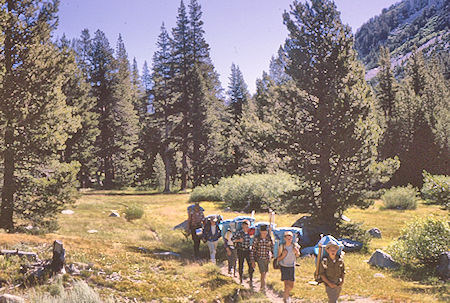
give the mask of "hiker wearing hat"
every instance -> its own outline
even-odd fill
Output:
[[[290,230],[284,233],[285,244],[283,249],[279,249],[278,255],[277,259],[280,266],[281,274],[281,280],[284,281],[284,286],[283,301],[286,303],[291,302],[290,297],[290,291],[294,288],[295,274],[295,268],[296,258],[300,256],[299,247],[297,243],[293,244],[293,234]]]
[[[328,298],[328,303],[335,303],[338,299],[344,282],[345,270],[345,266],[342,257],[337,255],[339,248],[338,243],[330,242],[326,245],[325,249],[328,255],[329,256],[325,256],[319,264],[319,275],[324,282],[326,291]]]
[[[217,217],[213,217],[215,218],[209,218],[207,224],[210,227],[206,229],[206,230],[203,235],[206,241],[210,252],[210,256],[211,262],[215,264],[216,262],[216,258],[215,258],[218,241],[221,236],[221,231],[217,223],[218,220]]]
[[[245,220],[242,224],[242,230],[238,231],[232,238],[232,240],[236,245],[237,253],[238,257],[239,271],[240,282],[242,285],[243,278],[243,274],[244,260],[248,261],[247,262],[249,274],[249,283],[252,288],[253,279],[253,268],[251,265],[250,254],[251,244],[251,238],[249,232],[249,226],[250,224],[248,220]]]
[[[188,227],[190,232],[192,236],[192,239],[194,243],[194,253],[195,259],[199,259],[199,249],[201,237],[202,236],[197,233],[197,230],[202,228],[202,222],[204,218],[204,210],[201,206],[200,208],[199,202],[195,202],[195,204],[188,207]]]
[[[265,294],[265,278],[269,268],[270,259],[273,253],[273,243],[271,238],[268,232],[268,225],[260,225],[260,235],[255,237],[252,247],[250,255],[251,262],[254,269],[257,262],[261,277],[261,287],[260,291]]]

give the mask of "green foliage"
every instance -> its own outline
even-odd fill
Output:
[[[190,201],[223,201],[230,207],[235,210],[244,210],[248,211],[255,210],[259,211],[264,210],[273,209],[279,212],[292,212],[288,204],[284,203],[283,195],[290,191],[298,189],[297,180],[295,177],[283,172],[273,174],[255,174],[237,175],[221,179],[218,184],[214,186],[210,185],[195,188],[190,197]]]
[[[417,190],[411,185],[404,187],[394,187],[386,191],[381,197],[384,203],[386,209],[396,209],[407,210],[416,209],[417,206],[418,194]]]
[[[283,48],[287,57],[286,73],[293,79],[262,92],[266,92],[266,104],[273,104],[268,122],[273,125],[274,133],[270,133],[267,146],[276,148],[272,151],[285,161],[286,171],[303,179],[302,188],[292,193],[292,204],[304,212],[311,212],[317,219],[334,226],[344,211],[352,205],[367,207],[364,191],[387,176],[379,175],[380,170],[375,168],[378,158],[377,149],[381,131],[376,119],[376,114],[371,92],[364,78],[364,69],[357,59],[353,46],[353,38],[350,28],[342,23],[334,1],[312,0],[305,3],[296,0],[291,7],[291,11],[283,16],[290,35]]]
[[[130,221],[142,218],[144,214],[144,212],[143,208],[137,205],[131,205],[127,207],[125,211],[125,218],[129,221]]]
[[[37,294],[32,297],[31,302],[36,303],[81,303],[79,302],[88,303],[94,303],[113,302],[110,300],[106,300],[101,299],[98,293],[93,289],[85,282],[81,280],[75,282],[70,290],[65,290],[61,282],[48,289],[49,294]]]
[[[222,195],[221,197],[220,187],[217,185],[202,185],[193,189],[193,190],[189,198],[189,202],[211,201],[222,201]]]
[[[421,192],[422,198],[427,202],[431,204],[437,204],[441,205],[446,209],[450,209],[450,176],[442,175],[432,175],[424,171],[423,173],[424,183]]]
[[[6,72],[0,84],[0,110],[3,141],[2,152],[3,176],[2,199],[0,225],[10,230],[13,228],[13,214],[23,215],[19,208],[25,208],[25,217],[33,216],[27,212],[45,213],[44,209],[49,210],[49,216],[70,195],[65,189],[59,190],[58,186],[72,183],[72,179],[66,175],[70,169],[62,168],[63,173],[57,177],[57,181],[44,181],[38,173],[46,170],[49,163],[62,154],[66,140],[81,127],[81,120],[77,108],[69,102],[65,93],[65,86],[73,73],[77,73],[74,57],[56,46],[51,40],[51,35],[57,17],[58,1],[49,1],[42,5],[34,1],[17,2],[11,1],[1,7],[1,14],[5,14],[6,18],[0,32],[0,36],[4,36],[1,46],[3,53],[0,57],[0,69]],[[25,185],[25,191],[31,194],[26,200],[21,190]],[[51,206],[57,200],[56,207]]]
[[[336,232],[337,237],[342,238],[346,238],[363,243],[362,252],[368,252],[370,247],[370,243],[373,238],[367,232],[363,227],[362,229],[363,222],[346,222],[342,221],[337,225]]]
[[[425,266],[428,267],[432,267],[436,265],[439,259],[440,254],[449,250],[450,248],[450,226],[447,219],[431,216],[429,217],[417,219],[410,223],[403,229],[400,237],[390,246],[388,250],[395,260],[403,265],[409,265],[415,267]]]

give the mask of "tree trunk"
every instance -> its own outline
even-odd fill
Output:
[[[105,189],[111,189],[113,188],[113,184],[114,174],[113,169],[112,160],[110,156],[106,156],[104,160],[105,161],[104,165],[105,171],[104,170],[105,176],[104,185]]]
[[[15,163],[13,146],[14,140],[14,130],[12,126],[8,122],[5,132],[5,140],[4,163],[4,175],[3,173],[4,182],[2,190],[2,202],[0,212],[0,227],[10,231],[14,226],[13,222],[14,200],[15,186],[14,177]]]
[[[13,229],[14,225],[13,221],[14,203],[15,184],[14,175],[15,166],[14,149],[14,128],[7,116],[15,115],[12,113],[8,113],[8,108],[5,108],[6,110],[7,121],[4,140],[5,148],[3,156],[4,163],[3,180],[4,182],[2,190],[2,201],[0,211],[0,227],[4,228],[9,231]],[[13,49],[13,38],[12,29],[15,25],[12,17],[10,17],[7,25],[6,23],[4,46],[5,73],[3,86],[5,102],[12,96],[13,87],[12,72],[14,56]],[[15,9],[15,2],[11,0],[7,0],[7,4],[8,14]]]
[[[320,154],[319,164],[320,174],[320,186],[321,190],[320,194],[321,202],[319,216],[318,220],[322,223],[330,225],[334,228],[337,222],[335,215],[337,208],[337,203],[331,187],[331,170],[329,160],[331,156],[329,151],[326,146],[322,146],[323,149]]]
[[[186,191],[187,187],[188,168],[187,165],[187,152],[188,154],[187,147],[187,142],[183,142],[182,147],[182,157],[181,164],[182,162],[181,181],[181,186],[180,191]]]
[[[170,164],[171,166],[169,154],[169,149],[167,145],[165,145],[163,150],[162,157],[164,163],[165,171],[165,178],[164,193],[169,193],[170,191],[170,183],[171,169]]]

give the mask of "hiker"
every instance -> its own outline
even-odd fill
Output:
[[[199,249],[201,237],[202,220],[204,219],[204,210],[201,206],[200,208],[199,202],[195,202],[195,204],[188,207],[188,229],[189,229],[192,236],[192,239],[194,243],[194,255],[196,260],[200,259],[199,253]]]
[[[237,252],[236,248],[232,240],[232,232],[230,226],[223,237],[224,242],[224,246],[226,251],[228,263],[228,274],[231,275],[233,269],[233,277],[236,277],[236,270]]]
[[[294,288],[295,274],[295,268],[296,258],[300,256],[299,246],[297,243],[293,244],[293,234],[290,230],[284,233],[285,243],[282,249],[279,249],[278,254],[277,260],[280,266],[281,274],[281,280],[284,281],[284,285],[283,302],[287,303],[291,303],[290,295],[290,291]]]
[[[203,236],[207,243],[210,253],[210,258],[212,263],[216,264],[216,257],[215,259],[218,242],[218,241],[221,235],[221,231],[219,226],[217,224],[218,220],[217,216],[213,218],[209,218],[207,224],[206,222],[206,227]]]
[[[337,256],[337,254],[339,247],[336,243],[330,242],[326,245],[325,249],[328,255],[323,258],[319,264],[319,275],[324,283],[329,303],[336,303],[339,297],[344,281],[345,272],[345,268],[343,260],[341,256]]]
[[[256,236],[253,242],[250,257],[252,263],[252,267],[255,268],[257,262],[261,277],[261,287],[260,291],[265,294],[265,278],[268,271],[269,267],[270,260],[273,253],[273,243],[271,238],[268,232],[268,225],[260,225],[260,232],[259,236]]]
[[[232,240],[236,245],[238,259],[240,283],[242,284],[243,280],[243,274],[244,260],[248,261],[247,262],[249,275],[249,283],[251,288],[253,285],[253,268],[251,265],[250,257],[251,241],[251,237],[249,233],[249,226],[250,224],[248,220],[245,220],[242,224],[242,229],[235,234],[232,238]]]

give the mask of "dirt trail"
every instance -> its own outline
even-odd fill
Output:
[[[376,300],[366,297],[356,296],[342,295],[339,300],[340,303],[379,303],[384,302],[381,300]],[[267,285],[265,294],[268,302],[279,303],[283,303],[282,294],[275,291]],[[257,271],[255,271],[253,282],[253,291],[259,292],[260,288],[260,280],[259,275]],[[292,303],[320,302],[324,301],[314,301],[302,299],[291,298]],[[221,266],[221,273],[226,276],[228,276],[228,270],[227,266]],[[243,286],[247,289],[251,289],[247,279],[243,281]],[[237,277],[233,277],[233,280],[239,285],[239,278],[237,273]]]

